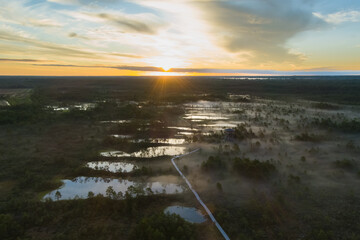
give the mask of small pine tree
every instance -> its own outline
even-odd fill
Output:
[[[218,182],[217,181],[216,186],[219,191],[223,191],[222,186],[220,182]]]
[[[55,199],[58,200],[62,197],[61,193],[58,191],[56,191],[55,195]]]

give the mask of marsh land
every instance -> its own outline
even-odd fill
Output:
[[[170,158],[199,148],[199,152],[179,158],[176,163],[231,239],[360,239],[360,77],[340,77],[104,77],[0,77],[0,209],[0,239],[223,239],[171,162]]]

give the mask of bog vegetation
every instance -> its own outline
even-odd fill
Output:
[[[147,158],[130,154],[160,147],[171,147],[173,143],[160,140],[175,139],[184,141],[179,144],[189,150],[200,148],[198,153],[177,160],[179,166],[231,239],[360,239],[360,164],[359,160],[360,146],[360,81],[354,77],[332,78],[295,77],[289,78],[270,78],[266,81],[194,78],[172,78],[168,80],[153,78],[72,78],[0,77],[0,97],[11,105],[0,107],[0,239],[55,239],[221,239],[211,220],[198,224],[189,223],[179,216],[164,213],[165,208],[174,204],[201,208],[190,191],[171,194],[153,192],[146,184],[155,182],[185,184],[171,164],[169,155],[161,154]],[[122,193],[109,186],[100,194],[95,193],[97,189],[88,192],[84,198],[77,197],[76,188],[73,199],[65,199],[61,186],[64,179],[71,179],[91,177],[135,181],[140,185],[128,187],[126,192]],[[127,162],[137,166],[131,171],[109,171],[105,169],[90,169],[86,163],[104,161],[113,162]],[[100,152],[124,152],[126,157],[104,157]],[[55,198],[51,200],[43,197],[53,190]]]

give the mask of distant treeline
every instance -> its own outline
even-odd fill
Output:
[[[197,100],[197,98],[226,99],[227,93],[238,94],[245,94],[263,97],[294,99],[299,98],[318,101],[325,101],[337,103],[356,104],[360,104],[360,76],[333,76],[311,77],[300,76],[286,77],[267,77],[263,80],[250,77],[246,78],[210,77],[21,77],[0,77],[0,88],[33,88],[45,89],[46,96],[57,101],[93,101],[97,99],[110,98],[122,99],[145,100],[167,100],[180,101]],[[196,94],[196,98],[191,94]]]

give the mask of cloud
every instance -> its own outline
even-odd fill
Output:
[[[165,72],[162,68],[150,66],[116,66],[92,65],[82,65],[62,64],[33,64],[34,66],[53,67],[69,67],[88,68],[108,68],[122,70],[138,71],[149,72]]]
[[[68,34],[68,37],[72,38],[76,38],[80,39],[89,40],[89,38],[85,36],[80,35],[74,32],[72,32]]]
[[[25,51],[32,54],[41,54],[41,56],[49,55],[48,59],[49,58],[59,59],[59,56],[64,57],[81,58],[85,58],[97,60],[114,60],[119,59],[115,57],[127,58],[140,59],[144,57],[139,55],[134,54],[117,52],[107,52],[84,49],[76,46],[66,45],[49,42],[42,41],[34,38],[26,33],[17,30],[9,27],[4,26],[0,31],[0,52],[3,54],[13,54],[22,56]],[[10,61],[27,62],[24,60],[32,61],[36,61],[31,59],[22,59],[22,61],[16,59],[4,58],[0,61]],[[82,37],[75,33],[69,34],[73,37]]]
[[[70,4],[70,5],[79,3],[79,1],[77,0],[47,0],[48,2],[52,2],[62,4]]]
[[[196,69],[198,68],[178,68],[172,69],[168,72],[189,73],[207,73],[212,74],[210,73],[225,74],[240,74],[245,75],[243,74],[256,75],[281,75],[279,76],[286,75],[359,75],[360,71],[340,71],[330,68],[319,68],[309,69],[294,71],[281,71],[273,70],[251,69],[224,69],[204,68]]]
[[[150,72],[165,72],[164,69],[158,67],[148,66],[116,66],[114,67],[108,67],[111,68],[122,70],[141,71]]]
[[[95,65],[82,65],[60,64],[33,64],[34,66],[55,67],[68,67],[91,68],[108,68],[122,70],[138,71],[147,72],[161,72],[184,73],[204,73],[215,74],[213,73],[222,74],[227,74],[242,75],[246,74],[253,75],[277,75],[281,76],[296,75],[312,76],[313,75],[360,75],[360,71],[341,71],[326,67],[322,68],[310,69],[294,71],[282,71],[272,70],[250,69],[227,69],[205,68],[173,68],[168,71],[158,67],[150,66],[129,66]]]
[[[339,69],[350,68],[356,69],[355,57],[357,53],[356,29],[357,23],[332,27],[335,22],[357,21],[357,11],[328,12],[336,5],[340,9],[347,9],[346,5],[337,4],[325,7],[319,0],[147,0],[26,0],[4,1],[0,5],[0,57],[17,59],[54,59],[55,63],[87,65],[116,65],[108,68],[127,69],[137,71],[163,71],[159,67],[173,67],[172,71],[187,73],[213,74],[237,74],[243,71],[251,73],[252,69],[299,69],[305,66],[333,65]],[[331,38],[339,34],[340,29],[344,38],[353,37],[348,48],[343,49],[343,56],[332,60],[330,55],[344,44]],[[314,31],[297,36],[302,31],[327,29],[325,42],[321,31]],[[11,27],[17,31],[9,31],[2,26]],[[331,47],[332,51],[320,51]]]
[[[108,54],[111,55],[121,57],[131,58],[135,58],[139,59],[144,58],[143,56],[132,54],[116,53],[112,53]]]
[[[40,27],[60,27],[64,26],[60,23],[54,20],[50,19],[29,19],[27,20],[29,21],[21,23],[24,25],[30,25]]]
[[[10,42],[11,44],[16,43],[26,44],[28,46],[34,47],[40,49],[46,50],[46,53],[50,53],[63,56],[82,57],[95,57],[96,54],[93,52],[73,47],[47,42],[42,41],[26,36],[26,34],[22,34],[17,32],[12,32],[8,30],[4,29],[0,31],[0,40]],[[24,50],[24,45],[18,50]]]
[[[97,68],[100,66],[84,66],[80,65],[64,64],[32,64],[35,66],[51,67],[71,67],[86,68]]]
[[[67,15],[75,19],[91,22],[100,23],[106,25],[108,24],[114,26],[122,32],[128,32],[146,34],[152,35],[156,33],[162,27],[166,25],[160,18],[155,15],[151,13],[144,13],[128,14],[120,11],[114,12],[110,12],[112,11],[97,13],[98,12],[75,11],[62,11],[62,13]]]
[[[336,24],[340,24],[344,22],[360,22],[360,11],[340,11],[338,12],[326,15],[324,15],[318,12],[314,12],[313,15],[329,23]]]
[[[217,42],[226,49],[231,52],[250,52],[253,59],[257,62],[265,62],[269,61],[280,62],[300,60],[301,56],[290,52],[286,45],[287,41],[299,33],[305,31],[319,28],[325,25],[324,21],[314,16],[307,0],[290,0],[286,1],[280,0],[265,0],[237,1],[217,0],[197,4],[203,11],[205,19],[212,25],[214,35],[217,36]]]
[[[64,25],[46,14],[50,11],[44,6],[42,6],[35,8],[30,7],[25,4],[27,2],[21,1],[8,1],[0,4],[0,21],[15,24],[26,26],[43,27],[61,27]]]
[[[45,60],[29,59],[16,59],[4,58],[0,58],[0,62],[42,62]]]
[[[119,2],[119,0],[100,0],[102,1],[96,0],[48,0],[46,1],[51,2],[66,5],[88,5],[95,6],[101,3],[106,3],[106,4]]]
[[[151,14],[119,14],[115,15],[106,13],[100,13],[95,15],[95,16],[108,22],[112,24],[120,27],[129,31],[148,34],[155,34],[160,26],[160,22],[156,17],[155,15]]]

